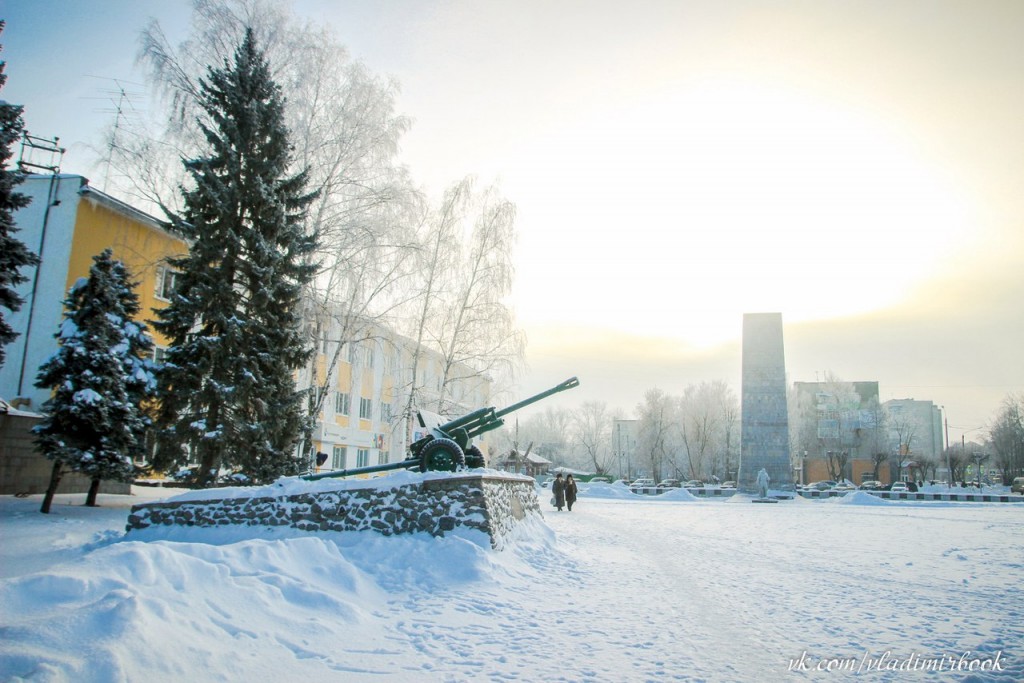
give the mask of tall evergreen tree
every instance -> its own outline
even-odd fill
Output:
[[[0,99],[0,306],[14,312],[19,310],[23,301],[14,288],[28,279],[19,270],[38,263],[38,257],[29,251],[24,244],[13,236],[17,230],[14,223],[14,211],[29,204],[29,198],[13,189],[25,178],[20,172],[10,171],[7,167],[13,152],[13,146],[23,134],[22,107],[9,104]],[[0,310],[0,367],[5,363],[5,346],[16,338],[17,334],[5,319]],[[5,62],[0,61],[0,91],[6,82]],[[4,22],[0,20],[0,34],[4,27]]]
[[[148,356],[153,346],[145,325],[135,320],[140,308],[128,271],[108,249],[95,257],[88,278],[80,278],[71,288],[65,301],[64,320],[56,336],[60,348],[40,368],[35,386],[52,389],[51,398],[43,404],[44,420],[34,428],[40,450],[54,462],[50,484],[43,501],[42,512],[47,513],[65,468],[87,474],[93,481],[85,504],[94,506],[101,479],[128,481],[134,476],[133,459],[144,455],[146,431],[151,424],[143,409],[156,387]]]
[[[296,390],[293,373],[310,355],[300,327],[302,289],[316,273],[310,257],[317,245],[316,237],[303,231],[304,212],[317,193],[305,193],[306,173],[288,174],[291,150],[283,121],[284,101],[250,29],[230,62],[210,71],[201,84],[200,104],[206,118],[200,121],[210,155],[184,162],[195,187],[182,189],[184,213],[171,216],[172,226],[190,241],[189,255],[169,261],[180,272],[176,292],[153,326],[171,340],[164,364],[158,374],[161,433],[155,464],[167,468],[194,459],[200,463],[197,482],[208,486],[222,468],[239,468],[257,483],[299,471],[296,446],[307,421],[301,393]]]

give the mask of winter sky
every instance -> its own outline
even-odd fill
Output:
[[[434,194],[469,173],[499,184],[518,209],[518,278],[512,302],[530,342],[519,394],[533,393],[577,374],[582,386],[537,407],[599,399],[630,413],[649,387],[680,395],[687,384],[722,378],[739,391],[742,313],[779,310],[784,316],[788,380],[813,381],[830,372],[847,381],[879,381],[882,398],[928,399],[946,408],[951,442],[978,437],[1006,394],[1024,390],[1024,366],[1019,349],[1024,332],[1024,195],[1022,188],[1024,81],[1024,4],[1016,0],[811,2],[534,0],[345,2],[296,0],[296,13],[332,27],[354,57],[402,83],[398,109],[415,120],[401,152],[417,181]],[[101,179],[95,146],[113,115],[104,97],[116,77],[143,94],[142,77],[133,65],[139,31],[151,16],[159,18],[172,41],[184,36],[191,4],[185,0],[0,0],[8,83],[0,98],[26,105],[26,126],[34,135],[59,137],[67,149],[63,170]]]

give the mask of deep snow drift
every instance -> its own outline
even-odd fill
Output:
[[[50,516],[38,514],[39,498],[0,497],[0,622],[0,679],[44,681],[420,681],[590,681],[859,679],[866,680],[1024,680],[1023,504],[888,502],[861,492],[830,500],[795,500],[772,505],[750,505],[747,499],[699,500],[682,490],[655,497],[637,497],[620,485],[584,485],[573,513],[553,511],[540,491],[545,522],[527,525],[509,550],[494,553],[482,534],[437,539],[421,536],[387,538],[370,533],[310,534],[285,530],[192,530],[123,532],[130,504],[176,492],[135,488],[135,497],[101,496],[101,508],[83,508],[84,495],[58,497]]]

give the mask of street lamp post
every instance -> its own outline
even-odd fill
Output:
[[[951,465],[951,458],[948,428],[948,417],[945,413],[944,405],[942,406],[945,428],[945,436],[947,459],[948,485],[948,489],[952,490],[953,482],[953,473]]]

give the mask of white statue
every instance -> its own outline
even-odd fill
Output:
[[[756,481],[758,486],[759,494],[760,498],[767,498],[768,494],[768,487],[770,480],[770,478],[765,468],[761,468],[757,475]]]

